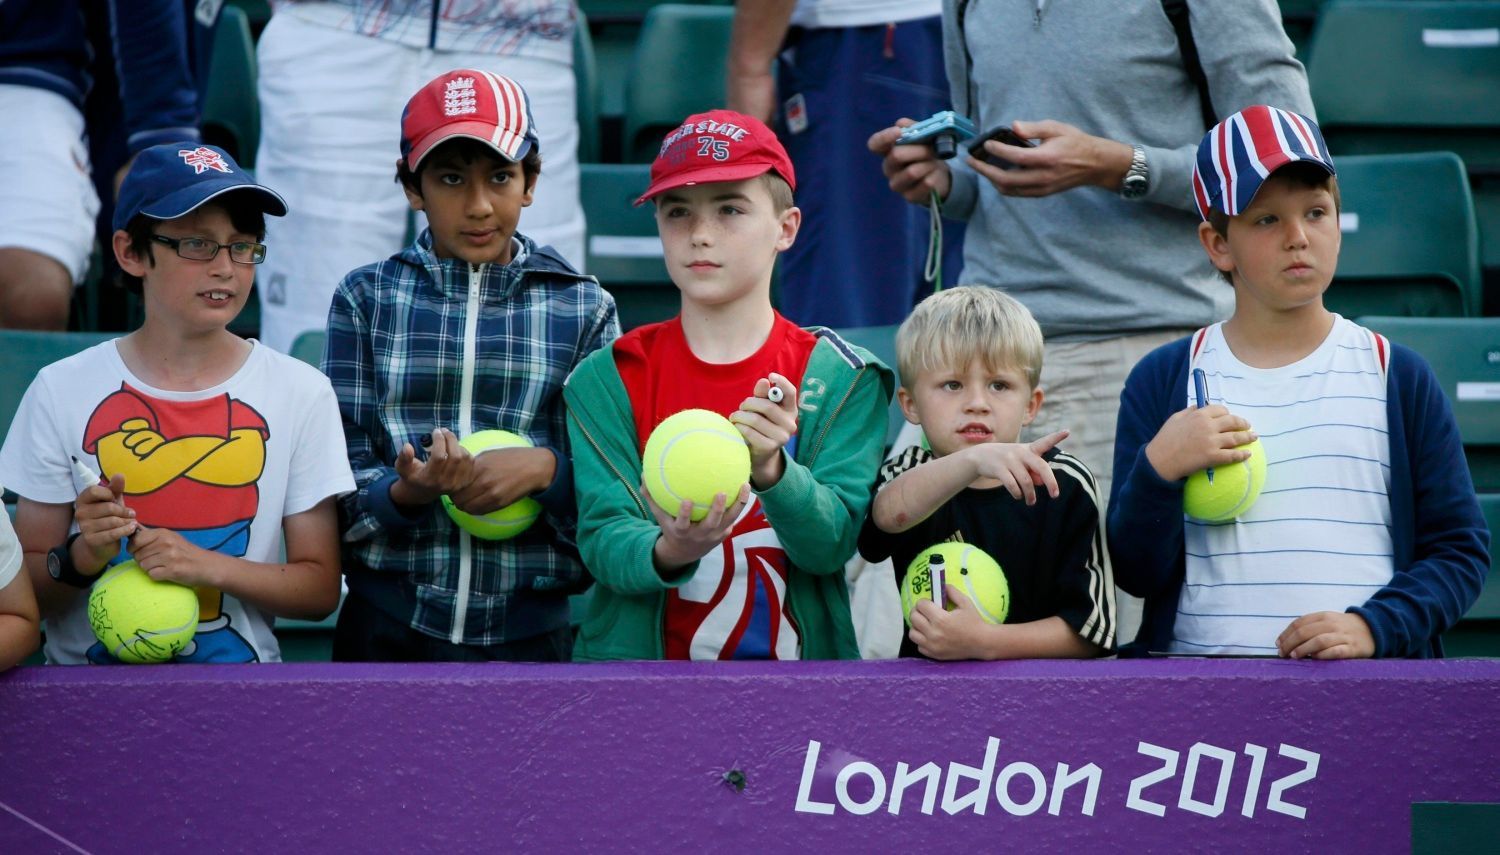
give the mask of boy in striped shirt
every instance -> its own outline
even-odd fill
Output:
[[[1303,115],[1258,105],[1230,116],[1210,131],[1200,145],[1193,177],[1201,240],[1210,258],[1236,290],[1233,317],[1150,353],[1132,370],[1121,399],[1108,535],[1120,586],[1147,601],[1137,652],[1331,658],[1441,656],[1440,636],[1474,603],[1488,567],[1488,537],[1472,486],[1455,421],[1437,380],[1419,355],[1325,309],[1322,298],[1334,275],[1340,244],[1338,187],[1331,158],[1317,126]],[[1234,521],[1209,525],[1183,515],[1184,480],[1194,472],[1247,459],[1241,446],[1259,437],[1267,460],[1266,479],[1259,499]],[[1205,406],[1194,407],[1193,370],[1202,369],[1209,383]]]

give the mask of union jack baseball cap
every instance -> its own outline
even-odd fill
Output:
[[[413,172],[436,145],[453,138],[469,138],[486,144],[507,160],[519,163],[539,142],[531,112],[529,97],[521,85],[510,78],[489,72],[471,69],[457,69],[439,76],[425,85],[409,99],[402,116],[401,155]]]
[[[137,154],[120,188],[112,220],[113,229],[122,230],[139,213],[160,221],[183,216],[210,200],[229,192],[246,192],[255,194],[265,214],[284,216],[287,212],[286,203],[278,193],[256,182],[221,148],[194,142],[161,144],[144,150]]]
[[[796,182],[791,160],[777,137],[763,122],[741,113],[720,109],[692,115],[666,135],[650,171],[651,185],[635,202],[638,207],[655,196],[674,188],[702,183],[745,180],[773,170],[795,191]]]
[[[1274,171],[1289,163],[1298,161],[1316,164],[1332,175],[1336,174],[1326,143],[1316,123],[1301,114],[1258,104],[1231,115],[1209,130],[1198,147],[1192,182],[1194,198],[1201,217],[1207,221],[1211,206],[1230,216],[1236,216],[1248,206],[1263,183]]]

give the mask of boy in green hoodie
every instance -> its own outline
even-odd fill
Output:
[[[799,329],[771,308],[770,281],[776,256],[794,242],[802,216],[792,201],[796,178],[784,148],[765,124],[742,114],[719,110],[692,116],[666,136],[639,204],[653,200],[668,271],[682,295],[681,313],[672,320],[638,328],[582,362],[565,387],[579,514],[578,542],[586,565],[598,583],[575,645],[575,660],[858,658],[842,567],[854,550],[881,456],[893,376],[886,366],[825,328]],[[718,496],[704,519],[692,523],[688,503],[672,518],[641,489],[641,451],[652,430],[667,417],[694,407],[729,416],[751,448],[751,484],[737,496]]]

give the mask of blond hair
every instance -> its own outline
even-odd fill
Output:
[[[986,286],[968,285],[940,291],[924,299],[900,327],[896,337],[898,367],[903,384],[911,385],[919,372],[946,369],[962,369],[977,360],[990,370],[1023,370],[1032,389],[1037,387],[1043,363],[1043,337],[1037,322],[1025,306],[1000,290]]]

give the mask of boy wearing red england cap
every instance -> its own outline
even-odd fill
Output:
[[[1200,215],[1199,237],[1211,261],[1233,285],[1236,306],[1231,318],[1149,353],[1131,372],[1122,393],[1107,536],[1119,587],[1146,600],[1139,652],[1275,656],[1316,659],[1441,656],[1441,636],[1476,600],[1489,565],[1487,534],[1451,409],[1430,367],[1418,354],[1326,309],[1322,299],[1333,278],[1340,248],[1339,197],[1333,162],[1317,125],[1306,116],[1267,106],[1251,106],[1221,121],[1201,141],[1191,182]],[[1232,477],[1255,454],[1263,455],[1264,485],[1234,519],[1206,521],[1185,514],[1185,480],[1201,470]]]
[[[681,294],[681,312],[672,320],[639,328],[582,362],[565,387],[577,485],[580,550],[597,584],[574,651],[577,659],[747,659],[858,658],[842,567],[852,554],[882,451],[893,374],[868,353],[823,328],[799,329],[774,310],[769,295],[775,257],[794,242],[802,218],[792,199],[796,179],[786,152],[765,124],[735,112],[718,110],[692,116],[666,136],[639,204],[654,202],[667,267]],[[690,521],[690,502],[673,518],[656,505],[640,484],[643,446],[653,429],[668,416],[693,407],[718,412],[732,420],[751,450],[750,484],[736,496],[719,495],[701,522]]]
[[[515,229],[537,190],[542,158],[526,92],[515,81],[486,71],[460,69],[435,78],[412,97],[404,110],[397,174],[412,208],[425,214],[429,225],[410,247],[388,260],[356,269],[338,287],[330,310],[323,366],[337,393],[358,490],[341,501],[348,594],[335,633],[334,659],[348,661],[513,660],[566,661],[572,644],[567,595],[583,587],[584,572],[573,545],[574,507],[561,386],[578,362],[619,335],[614,303],[593,278],[578,273],[550,247],[539,246]],[[459,511],[482,516],[531,496],[544,510],[534,524],[509,540],[483,540],[458,527],[440,505],[444,495]],[[496,449],[473,455],[459,441],[486,429],[508,431],[529,440],[533,447]]]

